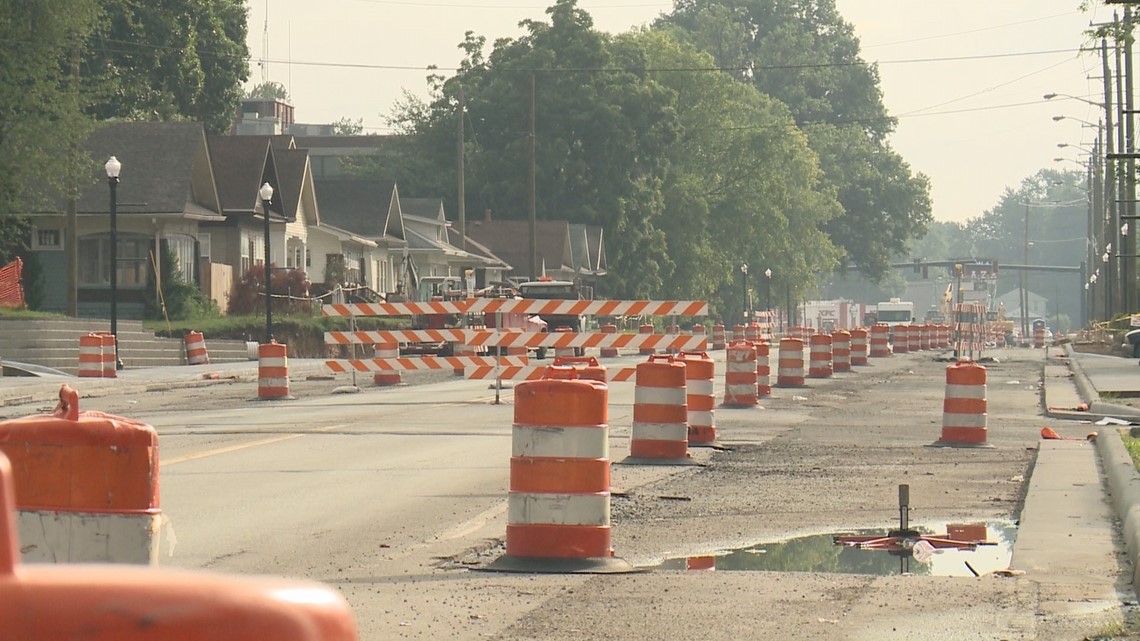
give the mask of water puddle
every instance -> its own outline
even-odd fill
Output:
[[[873,529],[813,535],[771,543],[763,543],[714,555],[672,558],[650,569],[665,570],[702,570],[808,572],[883,575],[959,576],[970,577],[1008,568],[1018,528],[1011,520],[967,524],[940,523],[924,526],[912,526],[911,531],[919,536],[889,537],[886,529]],[[985,544],[975,545],[973,549],[958,549],[951,544],[982,540],[981,527],[985,529]]]

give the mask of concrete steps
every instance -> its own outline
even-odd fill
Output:
[[[78,367],[79,337],[89,332],[109,332],[109,321],[102,319],[23,319],[19,320],[0,320],[0,358],[50,367],[74,374]],[[181,339],[159,337],[144,329],[140,321],[120,320],[117,328],[121,359],[126,368],[174,366],[185,364],[184,344]],[[246,343],[242,341],[210,339],[207,335],[205,341],[211,363],[250,361]]]

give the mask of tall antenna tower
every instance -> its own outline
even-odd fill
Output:
[[[263,30],[263,46],[262,55],[260,63],[261,71],[261,80],[263,85],[268,82],[269,45],[269,29],[268,22],[269,0],[265,1],[265,14]]]

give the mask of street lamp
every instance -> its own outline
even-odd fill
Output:
[[[111,296],[110,319],[110,329],[114,344],[116,357],[116,369],[121,371],[124,367],[119,354],[119,346],[117,338],[117,286],[118,282],[117,271],[117,188],[122,165],[113,154],[104,165],[110,191],[110,282]]]
[[[771,295],[771,285],[772,271],[770,268],[766,268],[764,272],[765,278],[765,306],[769,316],[769,323],[773,324],[773,330],[775,324],[772,316]]]
[[[1071,120],[1076,121],[1081,123],[1085,126],[1094,128],[1098,128],[1102,125],[1092,123],[1086,120],[1077,117],[1061,115],[1057,115],[1052,117],[1052,121],[1059,122],[1063,120]]]
[[[1095,151],[1088,149],[1088,148],[1077,144],[1063,143],[1058,143],[1057,146],[1059,148],[1068,148],[1070,147],[1078,149],[1090,155],[1095,155]]]
[[[1044,94],[1043,98],[1046,100],[1050,100],[1057,97],[1061,97],[1078,100],[1087,104],[1101,108],[1105,108],[1105,104],[1092,101],[1088,99],[1073,95],[1053,92],[1055,93],[1050,93]]]
[[[740,266],[740,271],[742,275],[742,306],[744,318],[744,323],[746,326],[749,322],[747,286],[747,281],[748,267],[747,263],[742,263]]]
[[[270,258],[271,254],[270,233],[270,206],[274,189],[267,181],[260,187],[259,194],[262,203],[264,226],[264,258],[266,309],[266,345],[273,340],[272,321],[271,276],[271,265]]]

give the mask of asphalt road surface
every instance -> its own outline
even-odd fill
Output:
[[[506,389],[497,405],[486,382],[439,376],[399,387],[334,395],[345,379],[293,383],[296,401],[256,401],[250,384],[91,399],[84,406],[148,421],[160,432],[162,507],[171,522],[161,565],[311,578],[333,585],[349,600],[364,640],[397,639],[916,639],[1082,639],[1118,630],[1130,615],[1129,572],[1120,555],[1103,558],[1052,582],[990,574],[962,577],[844,573],[832,570],[826,545],[816,571],[693,571],[654,568],[668,559],[707,555],[803,536],[897,525],[899,484],[910,485],[912,525],[964,521],[1017,521],[1039,441],[1042,350],[1006,350],[988,367],[989,449],[929,448],[939,438],[946,365],[932,352],[895,356],[829,379],[809,379],[807,388],[777,389],[755,409],[716,409],[718,437],[725,449],[692,449],[693,466],[622,465],[628,453],[634,385],[611,384],[609,394],[609,442],[613,473],[612,523],[615,554],[645,571],[621,575],[509,574],[481,571],[504,551],[514,396]],[[723,351],[717,357],[716,400],[723,399]]]

